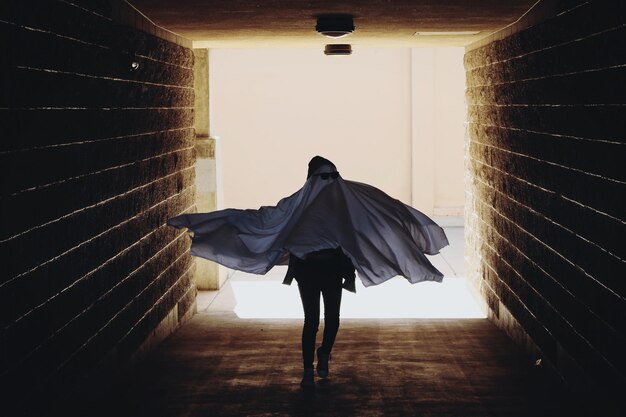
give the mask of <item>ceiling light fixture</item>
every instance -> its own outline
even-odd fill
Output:
[[[324,14],[317,17],[316,31],[324,36],[336,39],[344,37],[354,32],[355,28],[352,15],[346,14]]]
[[[327,55],[351,55],[352,53],[352,49],[350,44],[329,44],[325,46],[324,54]]]

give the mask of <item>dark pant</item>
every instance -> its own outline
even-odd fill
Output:
[[[340,319],[340,308],[342,292],[342,282],[341,273],[336,262],[311,261],[303,261],[296,277],[305,315],[302,337],[302,351],[304,368],[313,368],[316,339],[320,316],[320,295],[322,295],[324,304],[324,327],[323,340],[320,349],[322,353],[329,354],[332,350],[339,327]]]

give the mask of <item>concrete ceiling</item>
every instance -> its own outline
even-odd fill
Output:
[[[128,0],[134,6],[159,26],[192,40],[195,47],[321,47],[328,43],[349,43],[356,47],[406,47],[465,46],[517,21],[537,0],[270,0]],[[315,32],[316,16],[325,13],[347,13],[353,15],[356,31],[348,37],[337,40],[329,40]],[[474,35],[415,35],[416,32],[432,32],[479,31]]]

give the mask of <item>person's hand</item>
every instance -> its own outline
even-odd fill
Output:
[[[342,287],[348,291],[355,293],[356,293],[355,280],[355,276],[353,273],[353,275],[349,277],[344,279],[344,281],[342,285]]]

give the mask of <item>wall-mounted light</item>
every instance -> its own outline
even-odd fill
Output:
[[[316,31],[324,36],[336,39],[344,37],[354,32],[355,28],[352,15],[347,14],[324,14],[318,16],[317,20]]]
[[[126,51],[122,52],[121,59],[121,63],[123,67],[124,71],[128,71],[133,72],[140,70],[141,65],[140,61],[134,51]]]
[[[352,51],[351,45],[349,44],[327,44],[325,47],[324,54],[327,55],[351,55]]]

